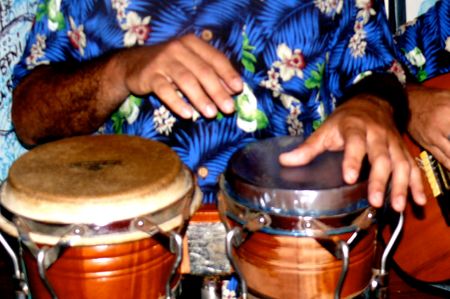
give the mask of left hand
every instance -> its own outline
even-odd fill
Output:
[[[344,150],[343,169],[343,176],[346,183],[351,184],[355,183],[359,175],[363,159],[367,153],[371,167],[368,190],[370,205],[381,208],[387,184],[392,173],[391,203],[394,210],[403,211],[405,207],[408,189],[410,187],[415,202],[420,205],[424,205],[426,200],[423,190],[420,170],[408,152],[394,123],[390,104],[383,100],[371,95],[360,95],[345,102],[334,111],[316,132],[311,135],[302,145],[290,152],[280,155],[280,163],[286,166],[298,166],[307,164],[324,151],[335,151]]]
[[[408,130],[412,137],[416,141],[428,151],[446,168],[450,170],[450,90],[433,88],[420,85],[411,85],[407,86],[410,111],[411,116],[408,125]]]

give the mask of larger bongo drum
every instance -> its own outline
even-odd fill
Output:
[[[340,152],[328,152],[321,155],[307,166],[292,168],[281,167],[278,162],[279,154],[294,148],[302,142],[301,138],[280,137],[251,144],[239,151],[231,158],[228,169],[221,179],[221,192],[219,200],[219,207],[222,218],[227,227],[227,248],[229,257],[236,271],[242,278],[242,290],[244,298],[249,293],[252,298],[341,298],[354,297],[364,292],[372,278],[372,265],[375,255],[375,239],[374,212],[367,202],[367,166],[362,170],[362,174],[355,185],[346,185],[343,180],[341,167],[343,156]]]
[[[40,146],[22,156],[11,167],[7,181],[2,188],[0,226],[5,233],[18,237],[23,248],[23,255],[29,284],[33,298],[170,298],[179,281],[178,268],[182,254],[182,233],[189,218],[200,205],[201,197],[195,186],[193,175],[181,162],[175,152],[162,143],[129,136],[108,135],[77,137],[59,141]]]

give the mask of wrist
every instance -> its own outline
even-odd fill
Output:
[[[363,97],[368,99],[377,104],[377,106],[383,108],[384,110],[388,109],[390,110],[395,123],[400,132],[405,132],[407,124],[409,120],[409,108],[407,95],[404,87],[393,74],[372,74],[350,87],[346,92],[346,96],[344,97],[344,101],[356,97]]]
[[[115,107],[121,104],[126,97],[130,94],[125,82],[126,67],[124,61],[122,52],[118,51],[105,56],[104,68],[102,72],[100,88],[103,91],[100,93],[104,95],[104,100],[110,104],[110,105]]]

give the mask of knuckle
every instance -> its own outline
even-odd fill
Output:
[[[390,170],[392,166],[392,162],[388,154],[384,153],[382,154],[380,154],[376,157],[375,158],[373,163],[381,168],[388,169]]]

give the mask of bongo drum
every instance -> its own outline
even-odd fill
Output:
[[[235,153],[230,160],[227,170],[221,178],[221,192],[219,198],[219,208],[221,217],[227,228],[227,253],[234,268],[241,278],[241,289],[243,297],[260,298],[333,298],[343,298],[354,297],[364,292],[371,280],[375,251],[376,229],[374,223],[375,210],[370,207],[367,200],[367,181],[368,167],[366,162],[356,185],[345,185],[342,175],[342,152],[326,152],[304,167],[284,168],[278,162],[279,153],[296,148],[304,140],[300,138],[288,137],[278,137],[251,144]]]
[[[175,152],[164,144],[136,137],[117,135],[75,137],[50,143],[35,148],[18,159],[10,169],[8,179],[2,188],[0,226],[3,231],[12,236],[17,236],[23,250],[21,256],[25,264],[29,287],[34,298],[171,298],[179,280],[178,268],[182,254],[182,236],[186,223],[201,203],[201,194],[195,186],[193,175],[181,162]],[[20,263],[15,260],[16,274]]]

